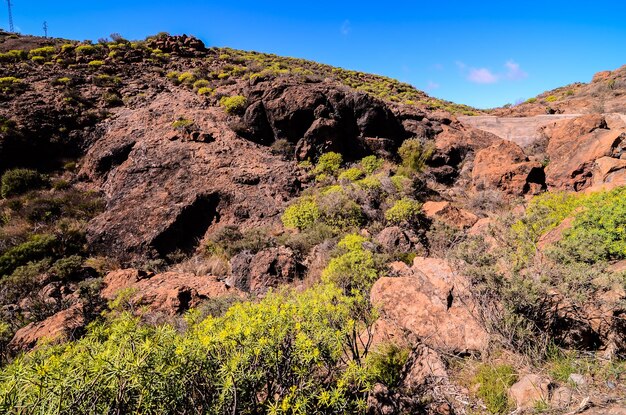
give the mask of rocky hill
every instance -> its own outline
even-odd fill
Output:
[[[624,97],[626,93],[626,65],[612,71],[603,71],[595,74],[590,83],[584,83],[578,82],[551,90],[529,99],[519,105],[495,109],[489,112],[494,115],[503,116],[529,116],[545,114],[581,114],[604,113],[626,113],[626,106]]]
[[[207,46],[194,37],[160,34],[134,43],[117,36],[96,43],[30,37],[0,32],[0,340],[0,407],[3,413],[461,413],[621,413],[626,389],[626,221],[626,122],[618,99],[620,71],[546,100],[559,118],[518,118],[546,112],[541,100],[488,113],[437,99],[395,80],[291,58]],[[606,99],[603,111],[591,111],[593,92],[613,79],[614,99]]]

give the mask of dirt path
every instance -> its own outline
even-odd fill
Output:
[[[484,116],[464,116],[458,117],[459,121],[464,124],[482,130],[492,133],[504,139],[510,140],[523,147],[528,145],[540,138],[539,128],[558,120],[573,118],[580,116],[582,114],[559,114],[557,115],[542,115],[530,117],[506,117]]]

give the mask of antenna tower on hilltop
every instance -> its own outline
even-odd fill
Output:
[[[7,0],[8,10],[9,27],[9,31],[12,32],[14,32],[13,18],[12,15],[12,7],[11,0]]]

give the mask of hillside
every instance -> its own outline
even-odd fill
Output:
[[[96,43],[0,34],[0,413],[241,413],[496,414],[513,413],[619,413],[626,404],[626,126],[618,96],[599,87],[614,79],[612,92],[621,89],[619,70],[591,84],[552,91],[560,118],[524,118],[545,111],[543,100],[489,113],[517,119],[492,118],[473,108],[436,99],[396,80],[297,59],[207,46],[193,36],[161,34],[133,43],[117,36]],[[603,111],[591,111],[594,87],[606,98]]]
[[[602,113],[626,113],[626,108],[624,96],[626,92],[626,65],[612,71],[603,71],[595,74],[590,83],[575,83],[547,91],[520,104],[509,108],[499,108],[488,112],[498,116],[530,116],[544,114],[579,114]]]

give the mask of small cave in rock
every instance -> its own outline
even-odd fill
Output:
[[[525,186],[524,187],[524,192],[528,192],[530,190],[531,184],[535,184],[540,186],[542,191],[547,190],[546,179],[546,175],[543,167],[533,167],[530,171],[527,177]]]
[[[153,240],[152,244],[153,248],[157,251],[160,257],[164,258],[175,252],[180,252],[189,254],[193,252],[208,229],[211,224],[220,220],[220,216],[217,209],[220,199],[219,194],[214,193],[206,195],[198,195],[193,203],[183,208],[171,224]]]
[[[102,174],[109,172],[112,168],[120,165],[127,160],[136,143],[132,141],[119,146],[112,149],[104,156],[97,161],[95,169],[97,173]]]

